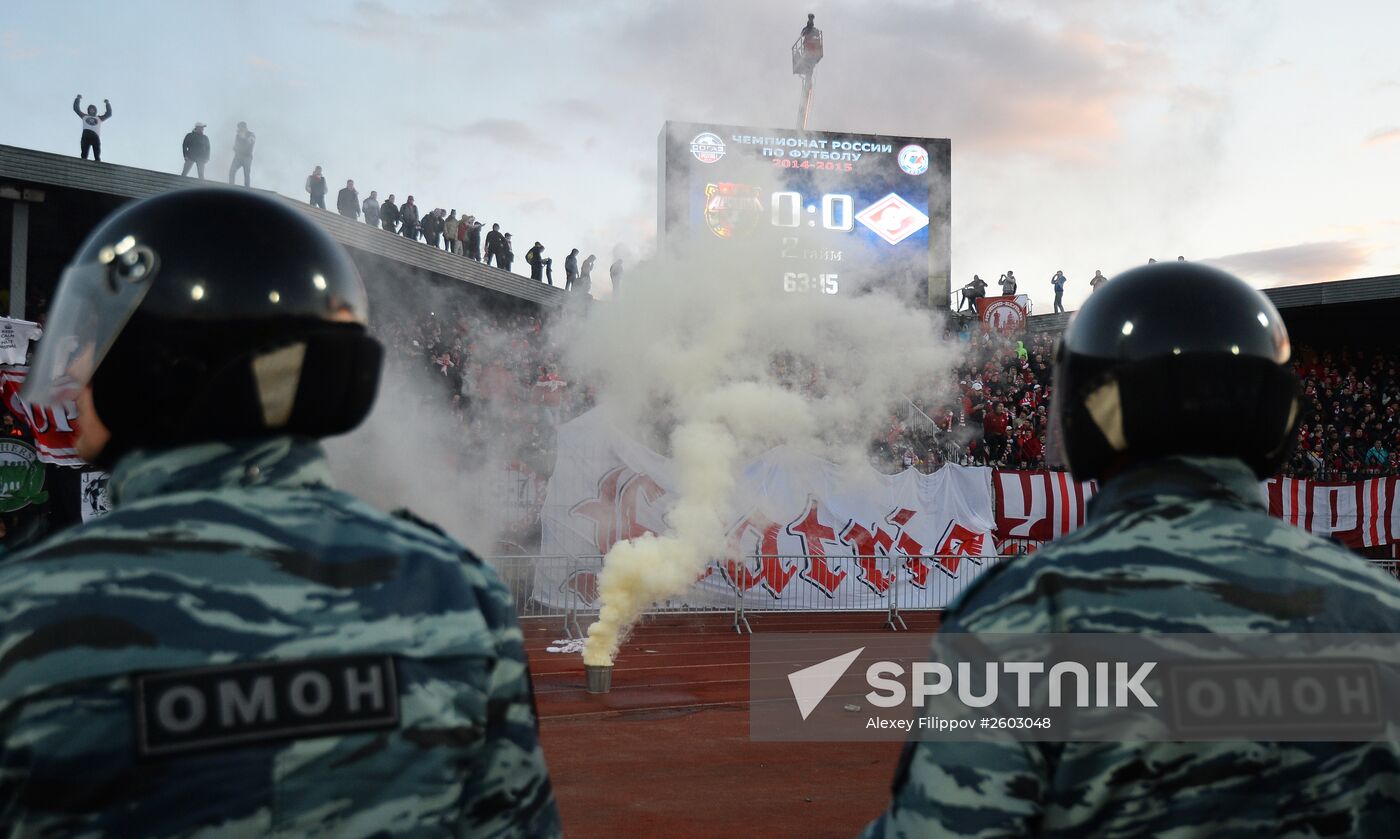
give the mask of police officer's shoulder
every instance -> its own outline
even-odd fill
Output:
[[[443,548],[459,556],[464,561],[479,565],[482,564],[482,560],[450,535],[440,526],[419,516],[407,508],[398,508],[390,513],[392,518],[428,532],[437,538]]]
[[[1054,581],[1082,552],[1076,546],[1112,526],[1113,516],[1104,521],[1094,523],[1062,537],[1030,554],[1003,557],[977,577],[949,606],[944,624],[965,631],[1036,631],[1027,625],[1028,609],[1044,613],[1058,588]]]

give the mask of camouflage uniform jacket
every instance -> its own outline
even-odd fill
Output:
[[[949,609],[940,631],[988,633],[1100,632],[1207,633],[1323,632],[1388,633],[1400,632],[1400,583],[1352,553],[1267,515],[1254,475],[1238,460],[1172,457],[1116,477],[1090,502],[1087,526],[1031,555],[999,564],[980,577]],[[1202,742],[1007,742],[909,742],[896,772],[890,809],[866,830],[867,837],[1136,836],[1392,835],[1400,821],[1400,743]]]
[[[559,833],[557,810],[540,747],[522,636],[504,586],[490,568],[440,531],[402,516],[387,516],[329,486],[329,470],[319,444],[279,438],[231,445],[209,444],[125,456],[111,478],[114,512],[0,561],[0,836],[330,836],[399,835],[548,836]]]

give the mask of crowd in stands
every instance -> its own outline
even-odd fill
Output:
[[[962,363],[954,371],[954,389],[941,397],[915,398],[892,414],[871,448],[876,465],[886,471],[911,468],[930,473],[946,463],[1020,469],[1047,469],[1045,451],[1051,389],[1051,368],[1054,337],[1048,334],[1006,335],[975,330],[959,334],[965,349]]]
[[[1284,471],[1285,475],[1323,480],[1360,480],[1373,477],[1400,475],[1400,373],[1395,354],[1360,348],[1318,351],[1304,345],[1295,353],[1297,372],[1302,383],[1305,400],[1305,415],[1294,454]]]
[[[465,304],[451,304],[426,313],[381,313],[373,330],[385,346],[389,369],[410,379],[434,382],[421,390],[421,398],[446,406],[451,422],[443,433],[444,450],[455,454],[464,468],[491,455],[517,459],[539,475],[552,473],[554,454],[554,433],[558,424],[588,409],[594,403],[591,389],[572,382],[560,364],[561,352],[550,343],[542,318],[537,314],[496,312]]]
[[[876,463],[887,471],[913,467],[929,473],[947,462],[1015,469],[1057,468],[1045,461],[1054,337],[1047,334],[1029,334],[1018,338],[984,333],[971,336],[966,358],[956,372],[956,394],[942,400],[917,399],[890,416],[886,427],[872,447]],[[1298,348],[1295,365],[1304,392],[1304,416],[1294,454],[1282,471],[1285,476],[1344,481],[1400,475],[1400,364],[1395,353],[1364,349],[1316,350],[1303,345]]]

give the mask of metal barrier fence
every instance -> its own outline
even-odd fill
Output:
[[[892,631],[907,629],[902,611],[939,611],[954,600],[988,567],[1026,553],[1026,545],[1008,543],[996,557],[940,556],[859,558],[847,556],[765,555],[717,563],[687,592],[653,604],[647,614],[707,613],[732,615],[732,626],[737,633],[752,633],[749,613],[853,612],[885,613],[884,625]],[[523,619],[562,618],[566,637],[574,640],[585,636],[585,627],[599,612],[598,576],[602,567],[602,555],[574,556],[505,556],[488,558],[512,593],[517,614]],[[842,575],[843,584],[824,587],[809,579],[810,560],[818,560],[816,567]],[[1365,560],[1400,580],[1400,559]],[[925,572],[920,583],[915,560],[922,561]]]
[[[893,630],[908,629],[900,611],[941,609],[958,596],[981,572],[1002,557],[969,557],[964,555],[860,558],[844,556],[764,555],[712,563],[696,584],[682,594],[652,604],[647,614],[702,613],[730,613],[736,633],[753,632],[747,616],[751,613],[856,612],[884,613],[886,626]],[[599,603],[598,581],[603,559],[601,555],[572,556],[504,556],[488,558],[511,591],[520,618],[562,618],[567,638],[583,637],[585,624],[598,614]]]

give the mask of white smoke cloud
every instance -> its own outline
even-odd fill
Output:
[[[616,427],[672,456],[679,496],[667,516],[670,533],[617,544],[607,555],[600,578],[601,616],[588,630],[587,664],[610,664],[629,628],[653,602],[684,591],[722,551],[732,515],[731,495],[744,464],[774,445],[785,444],[833,459],[854,477],[869,472],[867,450],[874,433],[906,395],[937,392],[953,365],[955,350],[942,342],[938,316],[881,293],[853,296],[783,293],[778,277],[748,266],[764,264],[754,253],[721,264],[690,254],[671,253],[629,270],[621,295],[566,331],[571,363],[599,387],[599,408]]]

